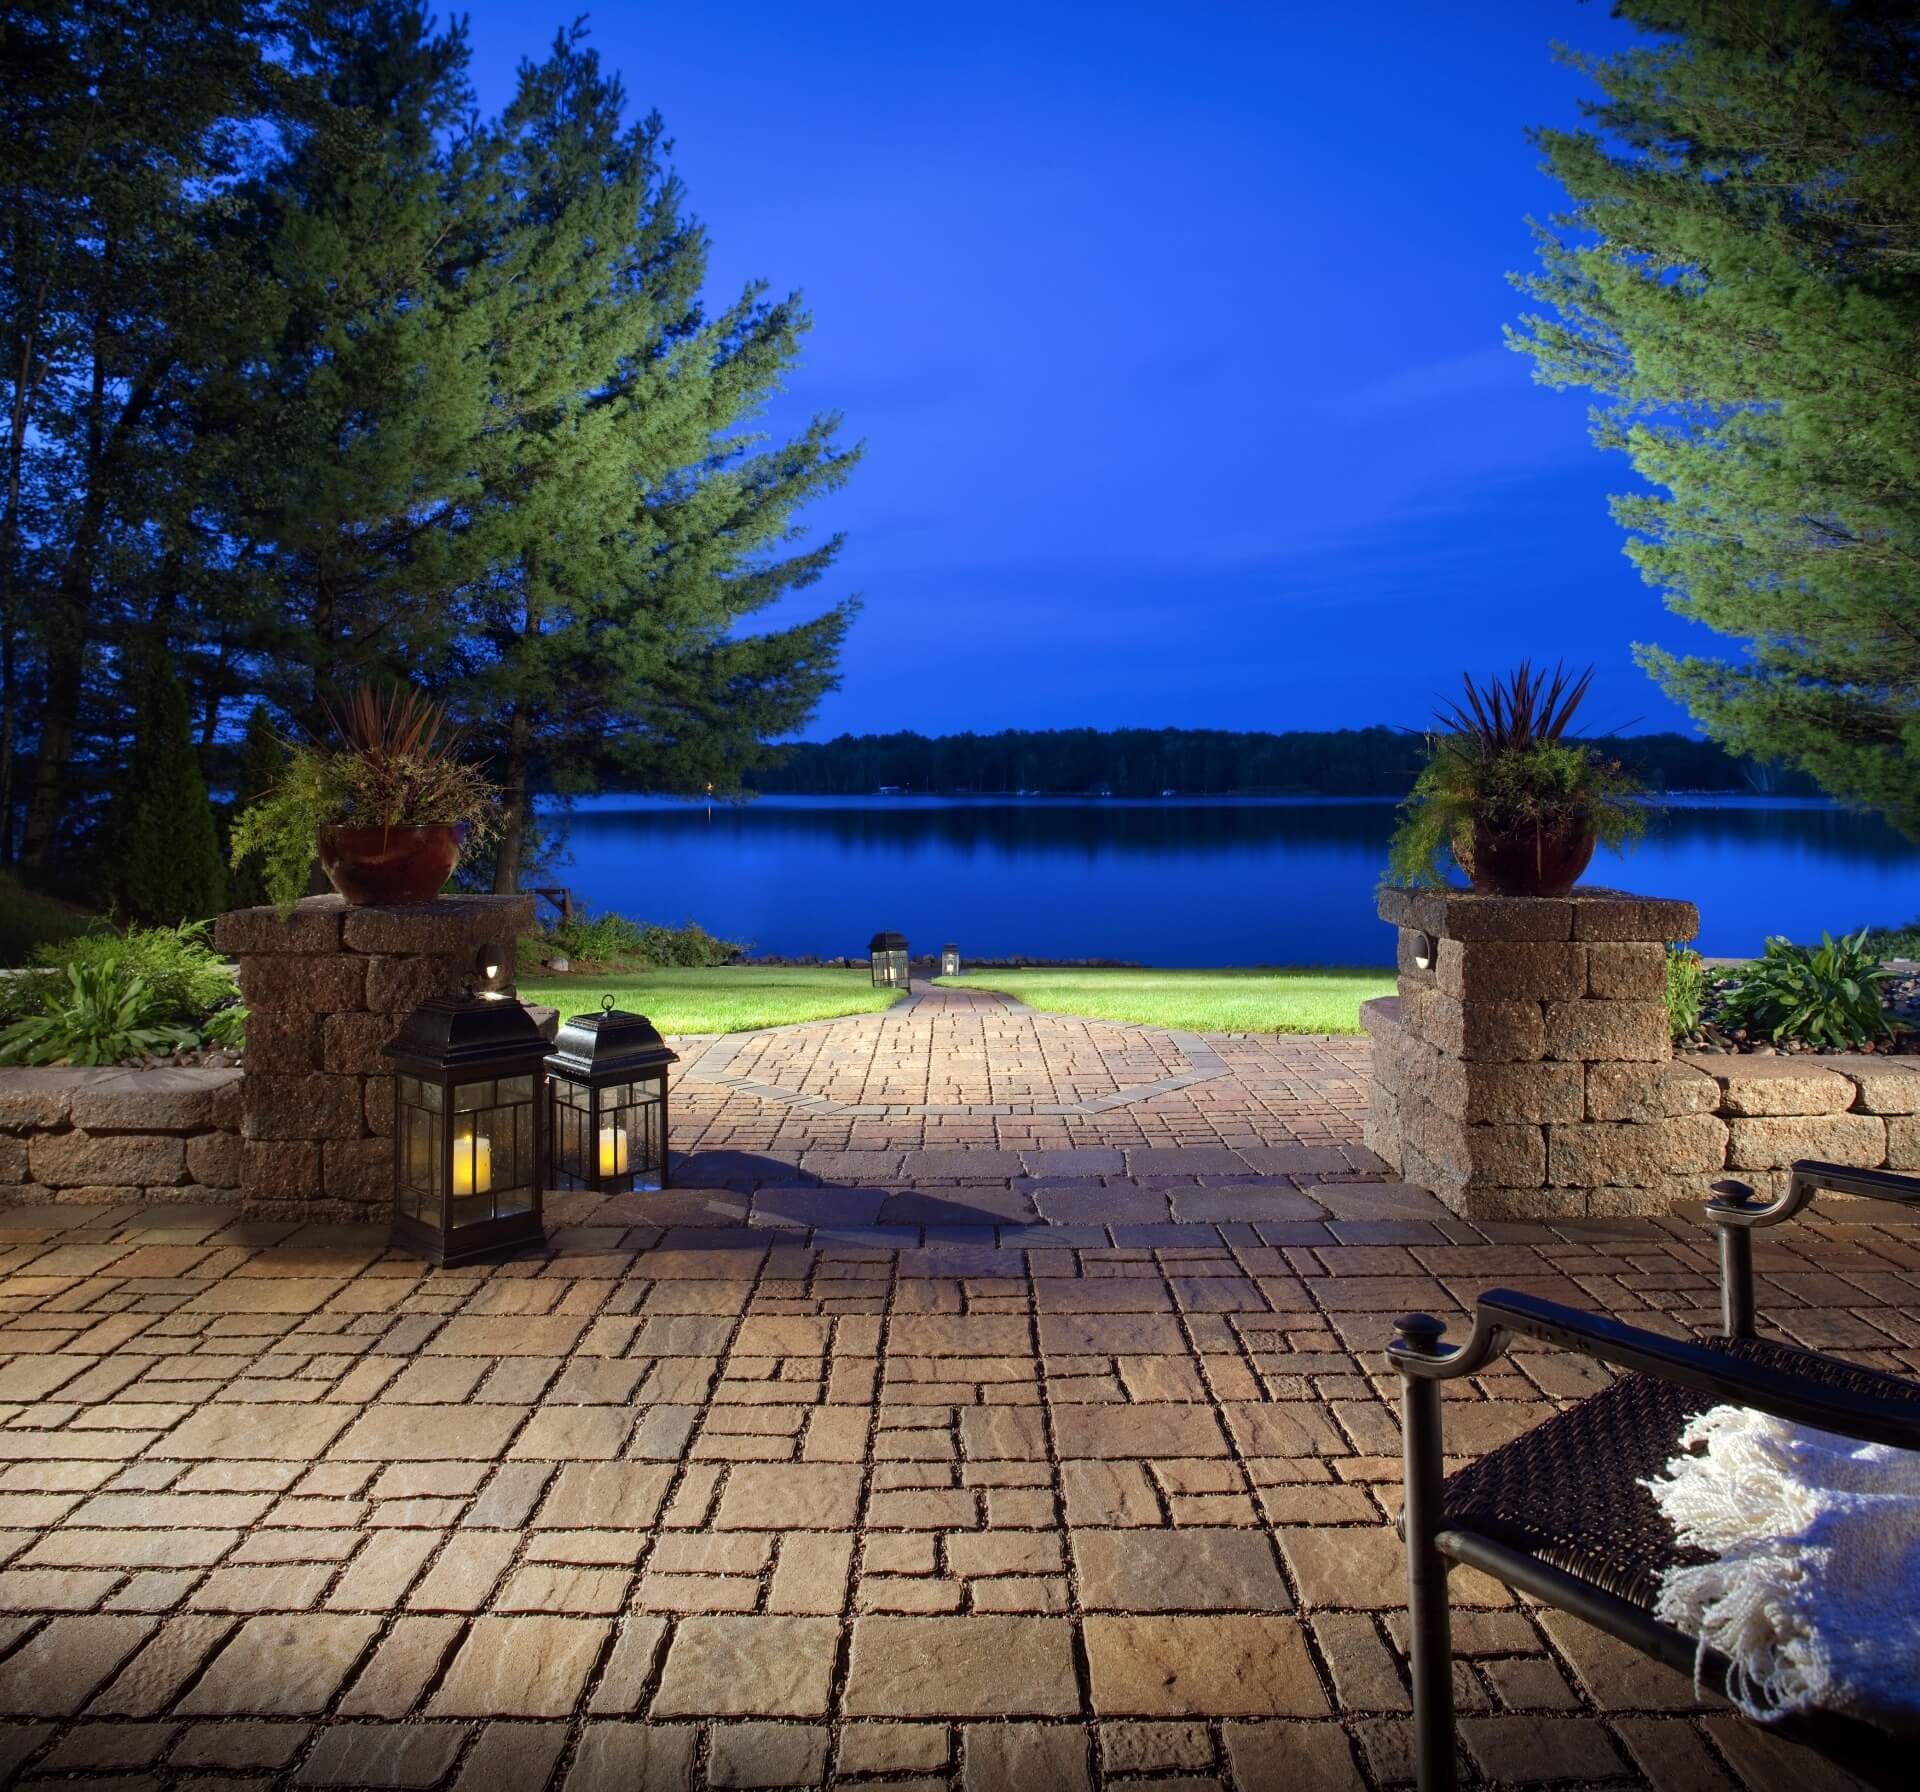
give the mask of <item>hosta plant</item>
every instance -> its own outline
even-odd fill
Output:
[[[66,1065],[82,1067],[116,1064],[130,1058],[163,1054],[199,1043],[195,1029],[159,1018],[166,1006],[146,977],[122,965],[74,963],[66,967],[65,984],[44,998],[40,1011],[0,1031],[0,1063],[41,1066]]]
[[[1881,992],[1890,975],[1862,931],[1836,940],[1824,932],[1819,947],[1798,946],[1781,937],[1768,938],[1763,957],[1744,970],[1737,986],[1729,992],[1724,1012],[1725,1023],[1779,1042],[1796,1042],[1830,1050],[1864,1046],[1890,1038],[1897,1028],[1884,1007]]]

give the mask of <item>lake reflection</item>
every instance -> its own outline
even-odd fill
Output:
[[[955,939],[966,956],[1115,957],[1165,965],[1388,962],[1392,944],[1372,904],[1395,811],[1389,802],[1186,799],[1141,802],[1052,799],[771,798],[714,807],[623,797],[596,799],[555,820],[571,858],[555,875],[589,905],[666,923],[691,919],[773,953],[857,954],[876,928],[901,928],[919,951]],[[1624,861],[1599,853],[1589,880],[1700,902],[1706,952],[1755,952],[1770,931],[1804,939],[1866,922],[1896,924],[1920,915],[1920,851],[1874,818],[1778,799],[1734,799],[1671,807],[1653,818],[1647,841]]]

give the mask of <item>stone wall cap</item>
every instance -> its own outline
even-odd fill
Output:
[[[279,953],[322,953],[339,951],[342,920],[348,905],[336,893],[300,899],[286,918],[274,906],[259,906],[228,911],[215,919],[213,938],[215,948],[232,956]]]
[[[534,898],[529,894],[444,896],[423,904],[358,907],[347,909],[341,934],[348,951],[387,955],[451,955],[496,942],[510,953],[516,935],[533,927]]]
[[[1377,911],[1387,923],[1461,941],[1556,942],[1572,940],[1661,942],[1691,938],[1698,932],[1698,906],[1681,900],[1643,896],[1602,887],[1580,887],[1564,897],[1513,897],[1462,889],[1421,890],[1388,885],[1377,891]]]

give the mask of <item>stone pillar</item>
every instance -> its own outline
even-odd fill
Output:
[[[1506,898],[1462,892],[1385,889],[1378,913],[1398,930],[1398,998],[1369,1004],[1362,1018],[1373,1042],[1371,1108],[1365,1142],[1407,1181],[1424,1186],[1463,1216],[1527,1218],[1665,1212],[1677,1201],[1699,1198],[1725,1161],[1727,1134],[1713,1080],[1674,1060],[1663,994],[1665,945],[1691,938],[1699,926],[1694,904],[1593,889],[1558,898]]]
[[[336,895],[303,899],[285,921],[270,906],[229,912],[215,923],[215,946],[238,960],[241,989],[249,1011],[241,1100],[241,1190],[248,1211],[282,1217],[384,1220],[391,1204],[393,1083],[381,1050],[406,1014],[429,996],[459,993],[475,974],[475,957],[482,944],[500,947],[505,978],[513,976],[515,941],[534,926],[532,896],[463,896],[403,907],[350,907]]]

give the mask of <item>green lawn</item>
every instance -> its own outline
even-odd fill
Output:
[[[558,1008],[563,1017],[597,1011],[605,995],[612,995],[617,1007],[646,1014],[664,1034],[722,1033],[885,1010],[899,999],[899,992],[873,988],[868,970],[768,967],[750,965],[568,975],[535,970],[517,980],[517,993],[524,1002]]]
[[[1225,968],[1221,969],[1025,969],[982,972],[938,980],[945,985],[988,989],[1011,996],[1036,1009],[1111,1021],[1210,1032],[1277,1033],[1358,1033],[1358,1009],[1363,1000],[1396,993],[1393,972],[1380,969],[1312,968]]]

